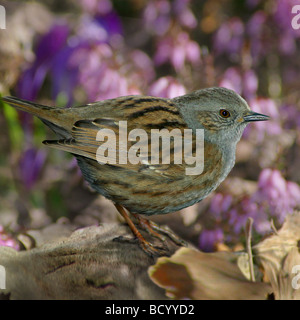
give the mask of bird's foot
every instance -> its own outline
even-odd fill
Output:
[[[170,238],[177,246],[187,246],[187,243],[182,239],[175,234],[173,232],[168,226],[162,227],[158,225],[154,222],[146,219],[142,217],[137,214],[132,214],[136,219],[137,220],[140,227],[151,235],[157,238],[162,242],[164,243],[166,239],[166,236]]]
[[[123,236],[120,236],[115,238],[114,237],[113,241],[121,242],[125,243],[136,244],[138,243],[141,249],[147,254],[151,257],[156,258],[154,257],[166,256],[170,256],[170,252],[168,251],[167,247],[163,247],[155,246],[151,243],[147,241],[142,237],[133,237],[135,238]]]

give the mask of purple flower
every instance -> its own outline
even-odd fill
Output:
[[[78,84],[85,93],[88,101],[94,101],[112,98],[132,94],[140,94],[139,88],[132,82],[130,77],[127,77],[127,71],[133,73],[130,68],[126,68],[121,56],[120,57],[115,55],[110,46],[104,43],[97,44],[93,44],[79,47],[78,49],[73,52],[68,62],[70,67],[75,66],[79,69],[78,76]]]
[[[67,38],[69,34],[69,27],[65,24],[55,24],[48,33],[41,38],[38,44],[36,51],[36,58],[32,66],[24,72],[19,80],[17,88],[17,93],[20,98],[31,100],[35,100],[40,89],[43,83],[45,78],[48,71],[52,68],[54,59],[59,52],[66,44]]]
[[[177,96],[184,95],[186,92],[186,90],[183,85],[182,85],[175,79],[169,76],[168,77],[164,77],[160,78],[153,83],[150,87],[148,93],[149,95],[168,98],[173,98]]]
[[[158,65],[168,62],[172,64],[176,71],[179,72],[183,68],[186,61],[187,61],[195,65],[199,63],[201,54],[199,45],[194,41],[190,40],[189,36],[186,32],[182,32],[175,38],[169,37],[165,37],[161,39],[158,43],[156,52],[154,58],[155,63]]]
[[[290,35],[296,38],[300,38],[300,35],[298,31],[293,29],[291,25],[292,17],[293,19],[292,9],[295,5],[299,5],[299,1],[297,0],[276,0],[275,3],[274,14],[274,18],[276,23],[282,31],[284,31],[285,35],[291,34]]]
[[[152,59],[144,52],[140,50],[133,50],[129,55],[129,59],[132,63],[132,67],[130,68],[135,72],[131,72],[131,78],[133,83],[139,83],[139,87],[147,87],[150,82],[155,78],[155,72]]]
[[[283,222],[286,215],[292,213],[296,208],[300,206],[300,187],[295,183],[290,181],[286,181],[278,170],[264,169],[261,173],[259,177],[258,185],[258,189],[252,196],[250,200],[258,204],[259,208],[263,209],[264,211],[269,213],[270,216],[276,217],[279,223]]]
[[[282,224],[287,214],[291,214],[295,210],[300,209],[300,186],[294,182],[285,180],[280,171],[273,169],[264,169],[260,174],[257,186],[257,190],[252,194],[241,197],[236,203],[231,195],[218,193],[212,198],[209,209],[206,216],[210,219],[209,225],[218,225],[218,228],[211,230],[204,230],[200,235],[199,241],[200,247],[204,250],[211,251],[216,243],[226,240],[230,240],[226,233],[231,234],[231,239],[240,237],[244,232],[245,225],[250,216],[253,220],[253,226],[256,233],[263,235],[271,231],[271,226],[270,222],[272,218],[276,224]],[[224,235],[220,230],[224,230]]]
[[[158,0],[156,1],[148,1],[148,2],[144,10],[143,17],[143,21],[144,19],[146,27],[148,30],[152,30],[158,35],[162,35],[166,33],[169,28],[171,20],[170,15],[171,9],[171,5],[168,0]]]
[[[146,6],[144,10],[143,17],[147,29],[153,32],[157,35],[161,36],[165,35],[170,28],[172,23],[181,26],[191,29],[195,28],[197,25],[197,21],[193,13],[189,8],[190,0],[176,0],[172,1],[164,0],[157,0],[155,1],[148,1]]]
[[[280,113],[282,117],[284,125],[285,128],[290,129],[300,128],[300,110],[298,110],[297,106],[293,105],[284,105],[280,107]]]
[[[239,18],[235,17],[223,23],[217,31],[215,35],[213,40],[213,44],[215,51],[217,55],[222,54],[228,54],[231,58],[235,59],[241,52],[243,46],[244,40],[244,34],[245,30],[243,22]]]
[[[100,14],[104,15],[110,13],[112,10],[112,4],[110,0],[80,0],[81,5],[84,10],[91,14]]]
[[[294,5],[299,5],[299,0],[277,0],[274,11],[274,17],[275,23],[278,27],[280,29],[278,33],[279,35],[279,49],[282,54],[289,55],[296,53],[296,44],[295,40],[299,38],[300,34],[298,30],[294,30],[291,25],[291,22],[293,18],[292,9]]]
[[[215,247],[217,243],[222,243],[224,239],[224,234],[222,229],[220,228],[215,228],[217,229],[208,230],[204,230],[200,233],[199,240],[199,248],[204,251],[206,252],[210,252],[214,251]]]
[[[27,189],[31,189],[36,182],[38,181],[41,170],[45,162],[46,155],[44,151],[42,150],[37,150],[33,148],[29,148],[23,153],[19,163],[19,170],[20,178]]]
[[[255,97],[257,91],[258,85],[258,80],[256,75],[254,71],[252,70],[241,71],[238,67],[231,67],[226,70],[219,84],[219,86],[227,88],[233,90],[239,94],[245,97],[247,100],[251,98]]]
[[[280,117],[278,109],[274,101],[270,99],[260,98],[256,98],[251,100],[250,100],[249,104],[252,110],[256,112],[268,115],[272,118],[268,121],[264,122],[258,122],[254,123],[246,128],[243,135],[246,139],[247,138],[255,136],[258,142],[263,141],[265,135],[277,135],[281,134],[282,130],[280,122]]]
[[[255,8],[259,3],[260,5],[261,0],[246,0],[246,2],[247,6],[251,9]]]
[[[210,205],[209,212],[218,220],[222,218],[222,215],[226,214],[232,203],[232,196],[230,195],[224,195],[220,193],[217,193],[212,199]]]
[[[248,36],[250,43],[251,58],[257,63],[259,59],[265,56],[271,49],[269,41],[266,41],[266,31],[265,27],[267,23],[267,14],[263,11],[258,11],[253,14],[250,18],[246,25],[246,32]]]
[[[243,90],[242,83],[241,74],[238,68],[233,67],[229,67],[225,72],[219,84],[220,87],[224,87],[228,89],[230,89],[236,92],[241,95]]]
[[[189,5],[191,1],[192,0],[175,0],[173,5],[173,9],[175,14],[178,18],[179,21],[181,25],[187,27],[191,29],[195,28],[197,25],[197,21],[192,11],[190,10]]]

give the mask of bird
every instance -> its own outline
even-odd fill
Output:
[[[146,217],[174,212],[190,206],[201,201],[219,186],[232,169],[235,163],[236,146],[249,122],[269,120],[269,116],[252,111],[245,100],[233,90],[221,87],[213,87],[198,90],[171,99],[144,95],[132,95],[99,101],[84,105],[65,108],[47,106],[10,96],[1,97],[3,101],[19,110],[27,112],[37,117],[58,135],[58,139],[42,141],[45,145],[71,153],[75,156],[84,178],[96,191],[113,202],[116,208],[124,218],[141,247],[150,256],[163,256],[163,251],[144,238],[132,217],[138,221],[138,225],[163,241],[162,233],[176,239],[168,230],[162,229]],[[171,154],[169,164],[162,161],[163,148],[156,149],[158,160],[154,164],[150,162],[151,141],[151,133],[166,129],[170,132],[174,129],[183,134],[187,131],[191,132],[192,156],[196,155],[195,147],[198,129],[203,131],[202,171],[198,174],[187,174],[187,168],[191,168],[192,164],[175,162],[175,156],[185,151],[175,145],[175,138],[171,137],[169,146]],[[109,161],[103,162],[99,161],[99,149],[113,136],[117,137],[110,146],[128,155],[128,147],[134,147],[135,141],[129,140],[127,134],[119,130],[121,123],[126,123],[126,132],[135,132],[135,128],[147,133],[142,146],[149,146],[148,154],[137,149],[135,156],[141,160],[136,163],[120,161],[120,154]],[[108,134],[106,139],[99,139],[99,132]],[[120,139],[127,140],[127,149],[121,145]],[[102,159],[108,156],[108,148],[102,154]]]

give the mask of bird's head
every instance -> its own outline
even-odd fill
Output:
[[[188,124],[193,129],[204,129],[204,138],[213,142],[218,143],[226,141],[234,143],[237,143],[240,139],[244,129],[249,122],[258,121],[264,121],[269,119],[269,116],[261,114],[251,111],[247,103],[240,95],[229,89],[217,87],[199,90],[189,94],[175,98],[174,101],[179,107],[183,116]]]

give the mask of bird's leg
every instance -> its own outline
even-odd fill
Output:
[[[135,218],[138,222],[139,226],[149,234],[157,238],[161,241],[164,242],[166,238],[162,235],[155,231],[153,229],[151,225],[151,221],[150,221],[147,219],[142,217],[138,214],[131,213]]]
[[[141,215],[131,213],[137,220],[140,226],[151,235],[159,239],[163,242],[166,240],[165,236],[168,236],[176,245],[181,246],[187,246],[187,243],[172,232],[172,230],[166,226],[167,227],[162,227],[158,225],[154,222],[140,216]]]
[[[120,206],[122,205],[115,204],[115,206],[118,211],[123,217],[130,228],[135,237],[137,238],[140,245],[144,252],[153,257],[154,256],[159,256],[168,255],[166,251],[161,248],[154,247],[151,243],[144,239],[144,238],[136,227],[135,225],[129,216],[124,207]]]

